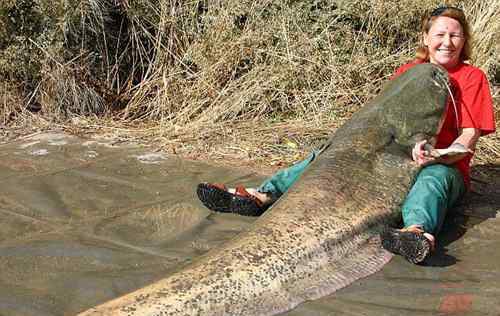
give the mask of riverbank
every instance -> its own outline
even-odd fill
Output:
[[[131,143],[150,148],[155,151],[177,156],[183,159],[203,161],[215,165],[225,166],[235,169],[251,170],[262,175],[269,175],[275,171],[288,166],[302,159],[315,148],[319,147],[343,122],[316,123],[312,122],[296,121],[282,123],[268,124],[264,122],[237,122],[229,126],[221,126],[185,132],[181,130],[176,133],[165,133],[162,127],[149,124],[130,124],[111,119],[93,118],[75,118],[68,124],[53,124],[45,121],[31,114],[20,124],[0,128],[0,144],[11,142],[45,132],[60,132],[88,139],[97,138],[105,138],[116,144],[124,144]],[[500,136],[498,132],[494,134],[480,138],[472,165],[481,165],[485,164],[500,165]],[[497,130],[500,129],[500,112],[497,110]],[[496,109],[500,108],[500,100],[497,96],[495,100]]]

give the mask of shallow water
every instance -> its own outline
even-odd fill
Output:
[[[202,181],[214,181],[233,184],[257,185],[263,177],[253,173],[213,166],[207,163],[181,160],[177,156],[156,152],[133,145],[113,145],[113,139],[82,139],[62,134],[54,133],[37,135],[0,146],[0,316],[35,315],[71,315],[167,276],[200,255],[230,239],[251,225],[256,218],[210,212],[199,203],[194,192],[196,184]],[[500,211],[500,171],[498,166],[486,166],[486,183],[479,186],[483,191],[472,195],[458,210],[469,216],[457,215],[449,219],[438,250],[425,267],[410,265],[397,257],[379,273],[359,281],[329,297],[303,304],[286,314],[291,316],[314,315],[436,315],[441,314],[500,315],[500,291],[496,285],[500,277],[500,220],[495,217]]]
[[[0,315],[71,315],[97,304],[148,284],[168,274],[248,227],[256,219],[228,214],[215,214],[210,212],[196,200],[194,189],[198,182],[215,180],[231,183],[255,184],[262,180],[256,174],[209,166],[205,163],[184,161],[174,156],[152,152],[137,146],[113,146],[111,141],[91,141],[60,134],[43,134],[1,146],[0,161],[0,264]]]

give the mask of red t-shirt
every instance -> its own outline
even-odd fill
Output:
[[[495,127],[493,105],[488,82],[486,76],[483,71],[476,67],[465,63],[461,63],[454,68],[448,70],[449,77],[454,100],[457,108],[455,114],[455,108],[450,97],[445,120],[442,128],[440,132],[437,136],[436,148],[446,148],[450,146],[458,136],[459,131],[458,128],[474,128],[480,130],[482,136],[495,132]],[[470,187],[470,163],[473,153],[453,164],[463,175],[466,187]],[[404,65],[397,69],[393,78],[401,74],[412,67],[423,62],[419,61],[415,61]]]

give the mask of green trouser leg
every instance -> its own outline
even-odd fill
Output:
[[[273,175],[267,179],[258,187],[257,191],[264,193],[269,193],[275,199],[279,198],[283,194],[295,183],[306,169],[309,164],[314,160],[321,151],[322,150],[315,150],[310,154],[303,160],[285,169],[280,170]]]
[[[463,178],[459,171],[453,167],[441,164],[435,164],[423,168],[419,173],[402,206],[402,214],[405,228],[414,225],[421,226],[426,233],[437,234],[441,229],[447,210],[453,206],[466,191]]]

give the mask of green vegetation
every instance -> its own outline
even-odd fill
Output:
[[[54,123],[71,126],[72,118],[81,118],[99,125],[127,127],[137,123],[147,127],[147,134],[173,150],[183,149],[210,152],[232,148],[249,158],[292,159],[325,136],[373,96],[397,66],[413,58],[422,15],[442,2],[435,0],[414,1],[404,0],[318,0],[308,1],[286,0],[251,1],[215,0],[163,1],[151,0],[2,0],[0,8],[0,121],[5,125],[31,124],[49,126]],[[451,5],[463,7],[468,15],[474,31],[476,48],[473,63],[488,72],[491,80],[498,80],[499,62],[495,47],[499,41],[500,3],[496,0],[448,1]],[[42,109],[34,116],[25,109],[38,110]]]

